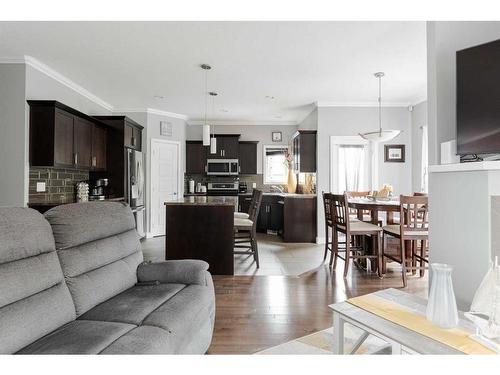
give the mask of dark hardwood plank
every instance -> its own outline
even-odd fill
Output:
[[[347,279],[342,278],[342,262],[339,263],[337,272],[333,272],[325,265],[297,277],[289,276],[214,276],[216,299],[216,319],[213,340],[208,354],[250,354],[306,335],[332,326],[332,314],[327,305],[352,297],[366,294],[390,287],[400,287],[401,283],[397,267],[385,279],[380,279],[374,274],[364,272],[354,268]],[[427,279],[412,278],[404,290],[425,297],[427,289]]]

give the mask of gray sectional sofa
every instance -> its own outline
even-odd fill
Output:
[[[193,260],[144,263],[138,236],[134,228],[134,219],[130,208],[123,203],[101,202],[89,202],[57,206],[43,215],[29,208],[0,208],[0,353],[39,354],[198,354],[206,352],[211,342],[215,316],[215,300],[212,279],[206,262]]]

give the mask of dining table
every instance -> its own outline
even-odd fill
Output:
[[[369,211],[371,218],[371,223],[377,225],[379,221],[379,212],[386,212],[386,224],[389,225],[394,224],[394,212],[400,212],[400,203],[398,197],[391,197],[386,199],[382,199],[361,197],[348,198],[348,207],[357,210],[357,217],[359,220],[363,220],[364,212]]]

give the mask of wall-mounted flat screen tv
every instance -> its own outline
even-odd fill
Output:
[[[500,40],[457,51],[456,56],[457,104],[457,155],[500,153]]]

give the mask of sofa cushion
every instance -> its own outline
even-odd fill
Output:
[[[135,227],[135,223],[131,209],[127,205],[117,202],[87,202],[57,206],[44,214],[52,227],[59,256],[64,275],[76,308],[76,315],[80,316],[95,306],[134,286],[137,281],[137,266],[143,261],[143,257],[138,236]]]
[[[67,324],[19,351],[18,354],[98,354],[116,340],[129,331],[136,327],[132,325],[120,323],[77,320]]]
[[[46,212],[45,216],[52,227],[55,239],[57,250],[72,247],[125,232],[135,228],[135,222],[129,206],[124,203],[118,202],[87,202],[83,203],[77,203],[58,206]]]
[[[79,319],[118,322],[140,325],[145,318],[152,312],[184,288],[184,284],[161,284],[150,286],[135,286],[120,294],[100,304],[83,314]]]
[[[34,210],[27,208],[0,208],[0,353],[14,353],[25,346],[65,324],[75,319],[75,307],[63,278],[63,274],[55,251],[54,240],[50,226],[41,214]]]
[[[170,333],[160,328],[151,326],[141,326],[135,328],[119,338],[101,352],[101,354],[172,354],[176,353],[176,344],[174,339]]]
[[[212,290],[205,286],[193,285],[189,285],[159,307],[146,317],[143,322],[142,325],[155,326],[164,329],[176,337],[178,341],[178,346],[182,346],[190,337],[195,336],[197,331],[207,322],[213,319],[215,304]]]

